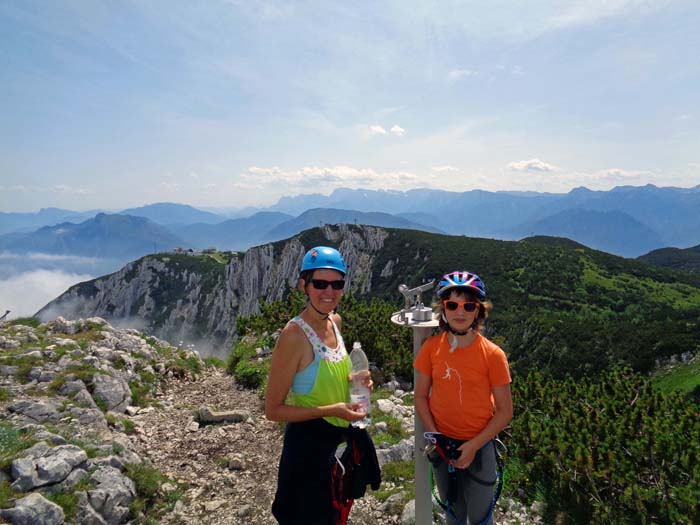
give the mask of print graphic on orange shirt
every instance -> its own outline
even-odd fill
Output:
[[[446,360],[445,362],[445,373],[442,379],[451,380],[452,378],[452,371],[456,374],[459,385],[459,395],[460,405],[462,405],[462,385],[461,376],[456,368],[452,368]]]

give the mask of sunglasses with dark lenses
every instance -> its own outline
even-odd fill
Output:
[[[467,301],[467,302],[447,300],[448,301],[443,301],[444,308],[449,311],[455,311],[461,306],[465,312],[472,312],[476,310],[479,303]]]
[[[342,290],[345,285],[345,280],[337,280],[331,281],[320,279],[312,279],[311,282],[314,288],[318,290],[323,290],[327,289],[329,284],[333,290]]]

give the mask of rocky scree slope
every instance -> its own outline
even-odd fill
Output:
[[[17,524],[117,524],[145,518],[149,512],[157,512],[156,504],[167,506],[167,498],[161,498],[149,485],[164,480],[136,450],[134,438],[136,428],[130,416],[150,410],[164,380],[171,375],[183,376],[202,368],[202,361],[196,353],[155,338],[146,338],[134,330],[116,330],[101,317],[69,322],[60,317],[54,321],[36,326],[0,322],[0,519]]]

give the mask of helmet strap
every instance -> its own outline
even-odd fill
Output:
[[[449,332],[455,336],[463,336],[467,334],[472,331],[472,326],[465,331],[460,331],[454,330],[447,320],[445,315],[443,311],[442,318],[446,325]],[[450,352],[453,352],[456,347],[457,342],[457,338],[453,336],[453,340]]]
[[[326,313],[321,311],[314,306],[310,298],[307,293],[307,302],[312,308],[314,310],[320,315],[323,320],[328,319],[330,315],[333,312]]]

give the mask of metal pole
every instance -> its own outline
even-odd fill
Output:
[[[430,489],[429,474],[429,465],[426,457],[423,453],[422,448],[424,441],[423,434],[425,429],[417,413],[413,415],[415,420],[414,433],[415,484],[415,509],[416,525],[432,525],[432,497]],[[431,327],[413,327],[413,343],[414,359],[423,343],[429,336],[431,332]],[[414,389],[417,379],[417,372],[414,368]]]
[[[415,359],[423,343],[431,335],[431,330],[439,324],[431,309],[424,306],[420,299],[421,293],[433,287],[433,281],[410,290],[406,285],[399,286],[399,290],[406,299],[406,307],[399,312],[394,313],[390,319],[393,323],[412,329],[413,333],[413,353]],[[424,437],[423,439],[424,428],[419,416],[415,412],[414,420],[415,508],[415,525],[432,525],[432,495],[430,490],[429,471],[429,464],[423,453]],[[414,369],[414,390],[417,380],[417,373]]]

